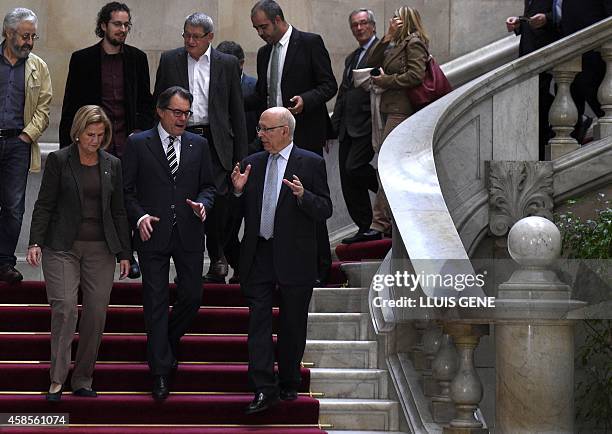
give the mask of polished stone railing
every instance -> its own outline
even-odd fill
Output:
[[[608,19],[544,48],[483,75],[410,117],[387,137],[379,157],[380,174],[394,217],[393,247],[378,273],[393,273],[399,270],[475,274],[469,257],[489,231],[489,197],[485,161],[536,161],[538,157],[538,74],[550,70],[559,86],[548,120],[557,135],[549,142],[555,182],[554,193],[555,202],[609,183],[612,157],[612,56],[611,51],[612,19]],[[408,309],[370,306],[375,330],[380,334],[410,336],[418,341],[410,352],[387,353],[387,364],[410,428],[416,432],[486,432],[487,424],[478,405],[497,405],[497,414],[488,421],[496,420],[496,432],[539,432],[546,427],[553,432],[572,432],[573,416],[569,398],[555,400],[553,395],[573,390],[573,368],[565,364],[554,367],[567,374],[561,385],[555,384],[555,378],[543,376],[528,384],[508,380],[515,372],[511,365],[497,366],[497,379],[493,381],[493,388],[511,387],[507,393],[535,388],[546,394],[548,407],[528,412],[524,420],[509,416],[516,410],[508,399],[483,398],[483,384],[476,373],[473,355],[480,338],[487,336],[490,324],[496,324],[496,350],[499,358],[517,354],[509,345],[526,342],[518,340],[525,327],[542,332],[542,339],[547,343],[554,334],[565,361],[572,358],[571,325],[561,316],[547,317],[552,304],[522,306],[529,314],[522,315],[513,310],[521,291],[513,295],[507,290],[506,308],[513,312],[502,318],[476,318],[468,312],[449,309]],[[598,94],[606,115],[599,119],[594,142],[583,148],[568,136],[576,120],[569,90],[570,79],[580,70],[579,59],[583,52],[600,49],[608,70]],[[447,289],[425,284],[417,289],[418,294],[431,297],[448,295]],[[402,288],[390,286],[376,293],[396,299],[402,294]],[[554,293],[561,298],[557,304],[568,308],[568,296],[563,289]],[[538,347],[537,358],[550,362],[555,357]],[[485,296],[479,288],[471,288],[465,294]],[[536,293],[527,280],[521,293]],[[559,408],[563,415],[556,420],[552,417]],[[536,366],[524,365],[537,372]]]

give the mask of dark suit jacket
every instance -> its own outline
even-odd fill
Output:
[[[587,27],[612,15],[612,0],[564,0],[562,6],[561,32],[563,37],[569,35]]]
[[[294,146],[289,158],[283,178],[291,180],[294,174],[300,178],[306,190],[300,204],[287,186],[282,185],[276,208],[274,227],[273,249],[274,253],[273,266],[279,283],[285,285],[312,285],[317,277],[317,267],[318,263],[316,230],[317,222],[323,222],[332,215],[332,204],[329,191],[324,160],[318,155]],[[244,283],[248,286],[250,270],[255,256],[259,233],[266,166],[269,154],[264,150],[246,158],[240,167],[253,166],[242,196],[233,200],[239,204],[245,219],[245,225],[240,254],[240,268]]]
[[[337,83],[333,74],[329,54],[324,45],[322,38],[317,34],[303,32],[293,27],[283,67],[281,82],[281,89],[284,107],[289,107],[291,97],[300,95],[304,102],[304,111],[296,116],[296,128],[294,134],[294,143],[303,148],[317,152],[321,152],[326,140],[331,134],[331,126],[327,109],[325,103],[333,97],[337,90]],[[265,110],[267,103],[267,72],[272,46],[268,44],[259,49],[257,56],[257,97],[249,102],[249,109],[253,103],[261,110]]]
[[[519,56],[524,56],[555,41],[558,37],[553,20],[553,15],[552,10],[553,4],[553,0],[525,0],[525,7],[523,13],[524,16],[531,17],[539,13],[543,13],[546,15],[547,23],[544,27],[537,29],[533,29],[528,22],[521,21],[518,28],[514,30],[516,34],[521,36],[519,48]]]
[[[70,250],[78,234],[81,222],[81,204],[83,200],[83,192],[80,183],[80,163],[77,145],[73,145],[51,153],[47,158],[39,195],[34,207],[31,224],[29,245],[37,244],[56,250],[65,251]],[[128,259],[132,256],[129,238],[129,228],[124,205],[121,163],[119,159],[99,149],[99,163],[101,179],[102,211],[102,221],[106,243],[110,251],[121,259]]]
[[[247,141],[243,99],[240,81],[240,70],[237,58],[211,48],[209,97],[208,104],[208,113],[211,133],[214,146],[223,168],[229,172],[233,169],[234,164],[247,155]],[[161,92],[172,86],[177,85],[189,90],[188,63],[188,54],[184,47],[162,53],[157,71],[154,93],[155,101]]]
[[[245,110],[245,115],[247,136],[247,140],[249,145],[248,153],[250,154],[254,152],[252,145],[257,137],[256,129],[259,119],[259,112],[256,110]],[[241,80],[241,86],[243,98],[248,98],[255,94],[257,79],[254,77],[249,76],[243,73]]]
[[[90,104],[101,105],[101,42],[90,47],[74,52],[71,56],[62,109],[62,113],[59,130],[60,147],[71,145],[70,131],[75,113],[81,106]],[[126,44],[123,48],[123,65],[127,131],[128,135],[135,130],[145,130],[151,128],[153,124],[153,102],[150,90],[150,80],[148,63],[146,54],[141,50]]]
[[[180,162],[175,181],[173,180],[157,129],[155,128],[130,136],[123,159],[123,172],[126,209],[129,221],[135,232],[134,243],[135,250],[150,251],[158,251],[167,248],[171,238],[173,216],[176,212],[176,222],[183,248],[188,251],[204,251],[204,225],[186,202],[188,198],[193,201],[203,203],[208,214],[213,206],[215,190],[213,182],[209,149],[206,140],[197,135],[186,132],[181,136],[181,145]],[[141,241],[136,223],[144,214],[159,217],[160,221],[154,224],[151,239],[145,242]]]
[[[339,89],[331,119],[331,122],[334,129],[334,136],[337,136],[340,141],[344,140],[345,133],[352,137],[361,137],[371,134],[371,116],[370,93],[362,89],[354,87],[350,73],[355,60],[355,56],[360,54],[357,50],[345,58],[345,67],[342,82]],[[378,38],[375,38],[372,44],[368,49],[355,69],[363,68],[366,63],[370,49],[376,44]]]

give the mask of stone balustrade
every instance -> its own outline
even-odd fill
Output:
[[[555,134],[548,142],[550,159],[554,160],[581,147],[575,138],[570,136],[578,119],[578,112],[570,92],[570,87],[576,75],[582,71],[582,57],[578,56],[557,65],[551,71],[557,88],[555,98],[549,112],[549,123]],[[594,140],[599,140],[612,135],[612,42],[606,42],[597,48],[606,64],[606,73],[598,91],[598,99],[606,115],[596,120],[593,137]]]

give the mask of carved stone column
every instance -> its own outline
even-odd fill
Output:
[[[471,319],[462,321],[449,322],[446,328],[453,339],[457,348],[459,360],[459,366],[456,374],[450,385],[450,396],[455,406],[455,417],[443,430],[444,434],[487,434],[489,429],[483,428],[483,423],[475,418],[475,413],[483,396],[483,387],[474,365],[474,351],[478,344],[481,337],[489,333],[489,325],[475,323]]]
[[[413,325],[415,329],[417,337],[416,344],[412,347],[411,358],[412,361],[416,370],[421,371],[427,368],[426,363],[427,363],[426,356],[424,352],[423,336],[428,326],[429,322],[428,320],[419,320],[421,319],[413,321]]]
[[[598,92],[598,98],[605,115],[598,119],[598,123],[594,131],[595,139],[600,139],[612,135],[612,42],[606,42],[600,49],[602,58],[606,63],[606,73]]]
[[[439,393],[432,397],[432,415],[435,422],[443,424],[451,421],[455,415],[454,406],[450,394],[450,385],[457,372],[458,366],[458,361],[457,352],[452,338],[448,333],[446,329],[442,336],[440,348],[432,364],[432,372],[434,380],[438,382],[439,386]]]
[[[495,318],[496,358],[496,434],[524,434],[549,433],[569,434],[574,432],[574,361],[573,322],[566,319],[568,311],[582,307],[586,304],[572,299],[569,286],[560,281],[551,268],[561,249],[561,239],[559,231],[553,223],[540,217],[528,217],[517,222],[508,235],[508,249],[512,257],[520,266],[506,283],[500,285],[494,313]]]
[[[552,74],[557,85],[557,92],[549,113],[549,122],[553,130],[557,134],[549,141],[551,161],[563,155],[579,148],[580,145],[570,135],[578,119],[578,114],[576,106],[570,94],[570,86],[577,73],[581,71],[581,57],[577,57],[567,62],[560,64],[553,68]]]

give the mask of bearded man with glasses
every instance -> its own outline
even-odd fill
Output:
[[[212,19],[204,13],[197,12],[188,16],[185,21],[182,35],[185,46],[162,53],[157,71],[154,95],[158,95],[170,86],[180,86],[190,91],[194,98],[192,108],[193,114],[188,121],[187,130],[207,139],[210,149],[214,180],[216,188],[215,206],[212,213],[208,216],[206,227],[206,245],[210,262],[210,269],[203,279],[207,282],[224,283],[228,272],[228,264],[224,252],[230,234],[233,221],[228,214],[228,195],[230,183],[230,174],[236,161],[243,159],[247,154],[247,138],[243,99],[241,85],[241,72],[237,58],[214,49],[211,44],[214,37],[214,25]]]
[[[124,154],[127,137],[132,133],[150,129],[153,125],[153,101],[150,90],[150,79],[147,55],[142,51],[125,43],[132,26],[130,9],[125,3],[111,2],[103,6],[98,13],[95,33],[101,40],[93,46],[74,52],[71,56],[66,84],[59,130],[60,147],[65,147],[71,144],[70,132],[74,117],[78,109],[85,105],[96,105],[101,106],[111,121],[112,129],[112,140],[106,151],[120,158]],[[140,278],[140,269],[133,255],[130,262],[129,278]]]
[[[37,17],[31,10],[24,8],[15,8],[4,16],[2,35],[5,39],[0,46],[0,281],[11,283],[20,281],[24,278],[19,271],[15,269],[16,262],[15,251],[19,236],[25,207],[25,197],[28,169],[33,172],[40,172],[41,164],[40,150],[37,142],[49,123],[49,106],[52,96],[51,80],[46,63],[31,52],[37,38]]]

